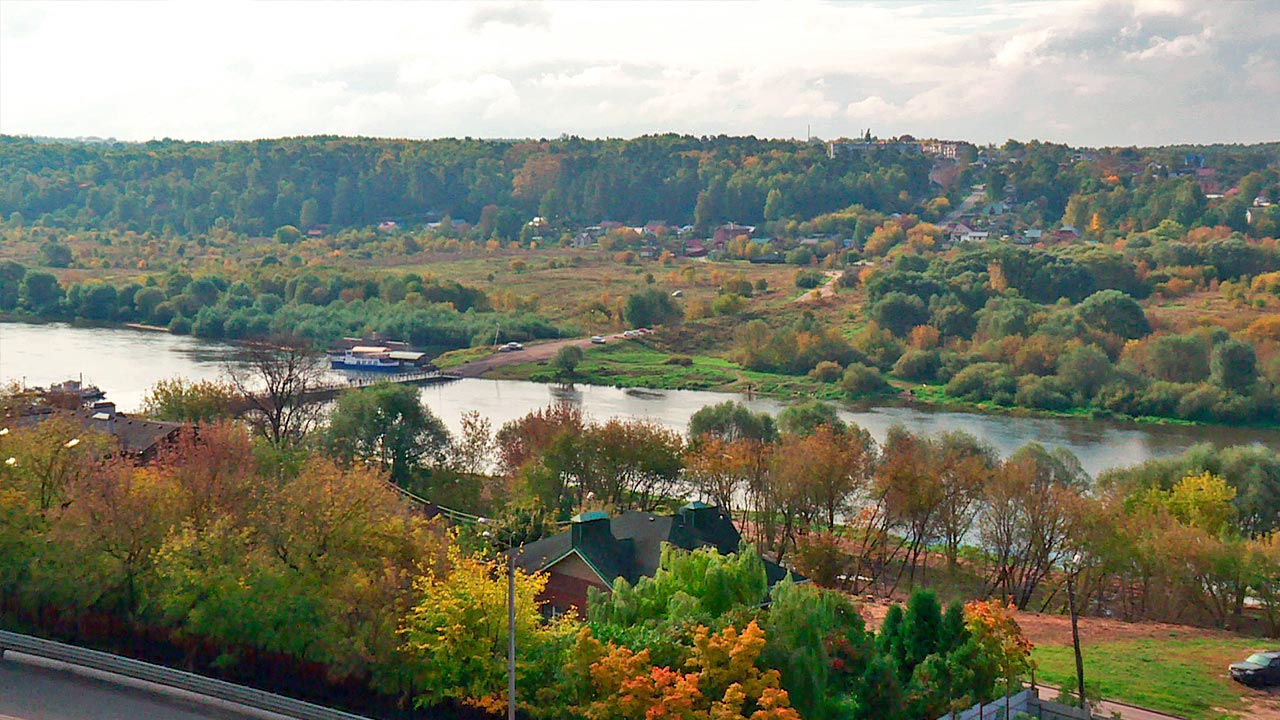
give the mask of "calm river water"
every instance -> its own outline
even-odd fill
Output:
[[[194,379],[213,379],[222,375],[235,350],[231,346],[182,336],[114,328],[79,328],[61,324],[0,323],[0,381],[42,385],[80,376],[104,390],[123,412],[136,411],[146,390],[158,380],[178,376]],[[1006,455],[1027,442],[1036,441],[1048,447],[1061,446],[1075,453],[1092,476],[1107,468],[1133,464],[1155,457],[1176,454],[1197,443],[1210,442],[1218,445],[1257,444],[1280,450],[1280,432],[1234,428],[1139,425],[1097,420],[1022,418],[888,406],[841,412],[846,419],[857,423],[882,440],[890,427],[898,423],[915,432],[932,433],[962,429],[986,441]],[[693,391],[666,391],[653,395],[639,395],[608,387],[579,386],[566,393],[552,386],[516,381],[470,379],[423,388],[424,402],[456,432],[463,412],[474,410],[491,419],[495,428],[559,398],[578,403],[589,416],[600,419],[616,416],[647,417],[682,432],[697,409],[728,399],[741,399],[754,410],[778,413],[786,404],[775,400]]]

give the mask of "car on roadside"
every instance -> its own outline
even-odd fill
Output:
[[[510,352],[523,350],[524,347],[521,343],[512,341],[505,344],[499,347],[499,352]]]
[[[1232,679],[1243,684],[1255,687],[1280,686],[1280,650],[1272,650],[1252,654],[1243,661],[1230,664],[1229,672]]]
[[[595,335],[590,337],[590,342],[593,344],[604,344],[607,342],[603,336]]]

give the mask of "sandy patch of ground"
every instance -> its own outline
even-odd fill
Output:
[[[465,377],[479,377],[490,370],[511,365],[551,360],[560,348],[570,345],[576,345],[585,349],[591,346],[589,338],[576,338],[527,345],[524,350],[509,352],[495,352],[491,355],[455,367],[450,371]]]
[[[1236,636],[1225,632],[1182,625],[1153,622],[1138,622],[1134,623],[1102,618],[1080,618],[1079,627],[1082,642],[1097,642],[1152,638],[1223,638]],[[1068,645],[1072,642],[1069,616],[1020,611],[1013,615],[1030,641],[1038,645]],[[862,603],[862,615],[869,628],[878,628],[887,612],[889,603]]]

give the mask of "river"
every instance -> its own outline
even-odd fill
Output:
[[[188,337],[118,328],[84,328],[58,324],[31,324],[0,322],[0,381],[42,385],[83,376],[84,382],[99,385],[124,413],[137,410],[147,389],[158,380],[178,376],[190,379],[217,379],[236,355],[233,346]],[[843,417],[869,430],[880,441],[895,423],[922,434],[962,429],[989,443],[1005,456],[1031,440],[1050,447],[1062,446],[1074,453],[1091,476],[1111,467],[1135,464],[1151,458],[1177,454],[1197,443],[1264,445],[1280,451],[1280,432],[1219,426],[1142,425],[1103,420],[1016,417],[935,410],[898,406],[841,411]],[[494,427],[562,398],[578,404],[595,419],[621,416],[649,418],[683,432],[691,415],[704,406],[730,399],[740,399],[755,411],[779,412],[786,404],[776,400],[698,391],[667,391],[639,394],[608,387],[577,386],[567,392],[553,386],[517,381],[470,379],[422,388],[423,401],[454,431],[458,430],[462,413],[475,410],[492,421]]]

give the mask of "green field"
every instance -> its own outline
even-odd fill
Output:
[[[1194,720],[1211,720],[1243,717],[1247,707],[1245,696],[1251,691],[1228,678],[1226,666],[1265,646],[1269,647],[1280,643],[1252,638],[1194,638],[1172,630],[1169,638],[1149,638],[1086,644],[1083,653],[1086,684],[1104,698],[1155,709]],[[1037,681],[1062,687],[1073,687],[1075,682],[1074,659],[1071,646],[1036,646],[1033,655],[1038,665]]]
[[[743,392],[748,391],[787,397],[802,397],[811,396],[834,400],[843,397],[839,387],[833,384],[818,382],[804,376],[791,376],[747,370],[729,360],[702,355],[677,355],[658,350],[640,341],[611,339],[607,345],[587,348],[584,359],[575,370],[575,381],[594,385],[664,389],[686,389]],[[529,363],[501,368],[491,373],[491,377],[549,382],[557,381],[556,369],[551,362]]]

